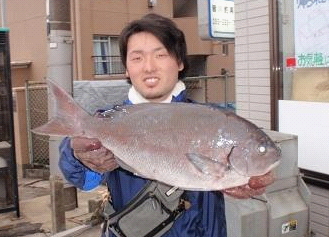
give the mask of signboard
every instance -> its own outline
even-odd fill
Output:
[[[199,34],[202,39],[210,39],[225,40],[234,39],[235,35],[234,18],[235,20],[234,0],[198,0],[198,14]]]
[[[295,45],[296,67],[302,68],[319,67],[329,67],[329,42],[328,38],[329,32],[329,0],[294,0],[294,11],[295,33]]]

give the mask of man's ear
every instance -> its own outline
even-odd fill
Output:
[[[184,68],[184,64],[181,62],[180,61],[178,67],[179,71],[182,71]]]

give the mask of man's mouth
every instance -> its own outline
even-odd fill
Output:
[[[150,77],[145,79],[144,80],[145,84],[150,87],[156,86],[158,84],[159,80],[159,78],[155,77]]]

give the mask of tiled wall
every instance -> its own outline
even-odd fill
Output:
[[[316,237],[328,237],[329,235],[329,190],[315,186],[309,185],[310,190],[312,194],[311,198],[310,211],[310,226],[313,233]]]
[[[235,23],[236,28],[235,51],[236,97],[237,113],[257,124],[258,126],[269,129],[270,127],[270,56],[269,23],[269,16],[268,1],[260,0],[235,0],[235,4],[236,18]]]

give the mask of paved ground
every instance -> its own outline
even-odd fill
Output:
[[[78,208],[65,212],[66,224],[66,231],[61,232],[56,234],[52,232],[52,226],[50,190],[49,181],[40,179],[23,179],[19,181],[20,218],[16,218],[16,212],[0,213],[0,236],[5,237],[23,236],[36,237],[55,236],[53,237],[76,236],[87,236],[91,237],[96,236],[100,236],[100,225],[92,226],[89,223],[94,213],[89,213],[88,201],[101,199],[106,190],[105,186],[91,192],[83,192],[78,190]]]

